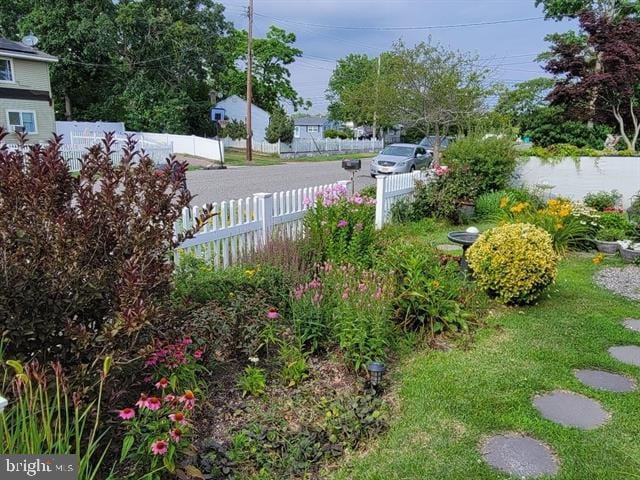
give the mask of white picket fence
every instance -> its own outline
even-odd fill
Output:
[[[252,141],[253,149],[251,150],[263,153],[291,156],[314,154],[336,153],[375,152],[381,150],[384,146],[383,140],[359,140],[323,139],[294,139],[292,143],[288,144],[281,142],[275,143],[271,143],[264,141]],[[242,139],[234,140],[230,138],[226,138],[222,140],[226,147],[241,149],[246,149],[246,140]]]
[[[347,188],[351,181],[341,181],[334,184],[323,185],[273,193],[257,193],[247,198],[212,204],[211,209],[215,214],[198,234],[182,243],[179,249],[213,262],[215,267],[225,267],[235,264],[247,254],[264,246],[275,236],[291,239],[296,239],[303,234],[303,218],[310,205],[307,199],[312,199],[326,189],[341,185]],[[175,234],[180,233],[192,227],[202,208],[198,207],[183,209],[182,221],[175,225]],[[176,261],[179,261],[180,252],[176,252]]]
[[[421,181],[425,182],[430,180],[430,175],[424,171],[416,171],[411,173],[387,176],[383,176],[379,175],[376,180],[376,214],[375,218],[376,228],[380,229],[390,221],[392,206],[399,200],[403,198],[412,198],[415,190],[415,185],[417,181]]]
[[[214,267],[222,268],[238,263],[245,255],[266,245],[273,237],[295,239],[303,235],[303,218],[310,205],[306,199],[313,199],[325,189],[341,185],[348,190],[349,180],[327,185],[323,185],[273,193],[256,193],[251,197],[212,204],[213,212],[218,213],[211,218],[200,233],[182,243],[175,256],[177,262],[184,251],[213,262]],[[394,203],[400,199],[413,196],[416,180],[428,180],[429,176],[421,171],[407,174],[379,177],[377,181],[376,213],[375,218],[376,228],[381,229],[390,219],[390,211]],[[175,234],[180,233],[192,227],[202,208],[194,207],[183,209],[182,220],[175,225]]]

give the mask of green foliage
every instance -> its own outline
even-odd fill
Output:
[[[471,246],[467,253],[467,258],[477,284],[490,294],[509,304],[525,304],[534,302],[556,278],[558,257],[554,250],[551,236],[540,228],[530,224],[514,223],[488,230]]]
[[[266,387],[266,375],[263,369],[253,366],[246,366],[238,380],[238,386],[242,391],[244,396],[248,395],[255,396],[259,396],[265,393]]]
[[[587,194],[584,198],[584,204],[599,211],[603,211],[608,208],[613,208],[619,206],[622,196],[623,195],[616,190],[610,192],[602,191]]]
[[[604,147],[604,142],[608,134],[612,133],[612,129],[606,125],[598,124],[591,127],[585,123],[567,120],[563,108],[555,106],[545,106],[536,109],[521,119],[521,134],[530,138],[534,145],[545,147],[549,147],[556,144],[567,144],[582,148],[587,147],[601,151]]]
[[[375,201],[369,198],[358,195],[347,197],[345,187],[338,186],[325,189],[315,198],[304,200],[312,205],[304,217],[304,224],[308,240],[304,245],[312,256],[317,264],[326,261],[338,263],[348,263],[366,266],[371,265],[373,253]]]
[[[626,233],[628,233],[632,231],[635,225],[627,219],[625,214],[621,212],[615,211],[610,212],[603,212],[598,215],[596,222],[600,228],[609,229],[614,229],[621,230]]]
[[[342,139],[349,139],[353,138],[353,133],[343,130],[328,129],[324,131],[324,137],[326,138],[335,139],[337,138]]]
[[[329,116],[332,120],[341,121],[353,121],[359,124],[372,124],[372,117],[366,106],[357,101],[362,86],[370,83],[372,78],[375,74],[376,59],[363,54],[350,54],[343,58],[339,59],[328,84],[328,95],[331,102],[328,108]]]
[[[108,427],[100,426],[103,421],[101,406],[103,386],[109,373],[111,359],[106,360],[103,374],[99,383],[97,400],[88,403],[74,402],[79,396],[77,391],[72,393],[59,363],[50,368],[41,367],[35,363],[24,365],[15,360],[5,361],[2,342],[0,342],[0,365],[1,391],[11,402],[0,415],[0,454],[28,454],[32,455],[61,454],[74,454],[78,456],[79,468],[75,473],[81,480],[92,480],[98,478],[100,468],[109,449],[108,434]]]
[[[604,227],[597,231],[595,237],[598,240],[603,241],[614,242],[620,240],[624,240],[627,235],[627,230],[621,228],[613,227]]]
[[[632,198],[631,204],[627,211],[630,220],[640,225],[640,192]]]
[[[424,330],[432,335],[444,332],[466,330],[469,316],[464,310],[463,303],[472,299],[471,291],[460,272],[459,264],[448,257],[441,257],[435,252],[422,246],[406,244],[392,247],[382,254],[381,269],[394,272],[396,294],[394,298],[394,306],[397,320],[405,330]]]
[[[300,345],[296,344],[291,344],[286,342],[282,342],[279,353],[280,360],[282,363],[282,367],[280,373],[284,384],[290,387],[298,385],[308,377],[308,371],[307,358]]]
[[[520,125],[523,117],[532,114],[536,109],[545,104],[545,100],[548,93],[555,83],[553,79],[545,77],[540,77],[515,84],[513,88],[504,90],[500,93],[495,110],[497,113],[505,115],[516,125]]]
[[[368,185],[362,188],[359,192],[360,196],[368,198],[375,199],[377,195],[377,186],[374,184],[370,185]]]
[[[569,144],[554,144],[547,147],[534,146],[527,151],[528,156],[532,156],[547,160],[561,160],[565,158],[571,158],[579,160],[582,157],[600,157],[606,155],[611,155],[608,152],[594,149],[589,147],[579,147]]]
[[[244,122],[235,119],[228,122],[226,126],[222,129],[221,134],[222,137],[228,137],[234,140],[242,139],[246,139],[247,135],[246,126]]]
[[[477,198],[475,208],[475,215],[478,220],[491,221],[496,221],[503,218],[503,205],[513,205],[524,202],[529,204],[535,209],[541,208],[544,203],[542,199],[533,192],[525,189],[508,189],[485,193]]]
[[[286,143],[290,143],[293,141],[294,131],[294,121],[283,112],[278,110],[271,115],[269,124],[265,133],[265,141],[272,143],[276,143],[279,141]]]
[[[449,146],[444,155],[444,163],[450,166],[458,166],[468,169],[469,174],[475,178],[475,191],[477,195],[492,191],[506,188],[509,184],[516,166],[516,161],[518,154],[511,139],[492,137],[485,139],[480,137],[469,136],[458,139]]]

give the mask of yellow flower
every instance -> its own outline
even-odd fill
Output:
[[[500,205],[499,205],[501,209],[505,208],[508,204],[509,202],[509,198],[505,196],[506,197],[502,197],[502,198],[500,201]]]
[[[509,210],[513,213],[520,213],[524,210],[529,206],[529,203],[525,202],[520,202]]]
[[[439,288],[441,284],[440,283],[439,281],[435,280],[434,279],[431,283],[431,287],[435,289]]]
[[[604,259],[604,255],[601,253],[600,253],[593,257],[592,262],[594,265],[598,265],[602,263]]]
[[[244,271],[245,275],[249,277],[253,277],[256,273],[256,270],[250,269]]]
[[[560,230],[564,227],[563,223],[559,222],[555,224],[555,226],[556,230]]]

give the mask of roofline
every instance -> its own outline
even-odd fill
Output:
[[[38,61],[50,63],[55,63],[59,61],[57,57],[43,57],[38,54],[23,54],[8,50],[4,50],[0,49],[0,56],[8,57],[12,58],[23,59],[34,61]]]

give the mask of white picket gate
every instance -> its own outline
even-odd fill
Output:
[[[215,214],[198,234],[182,243],[179,250],[189,252],[212,262],[215,267],[225,267],[235,264],[247,254],[264,246],[275,236],[293,239],[299,238],[303,232],[303,218],[310,205],[306,199],[313,199],[324,190],[340,185],[347,188],[351,181],[341,181],[334,184],[323,185],[273,193],[256,193],[251,197],[211,204],[212,209]],[[176,235],[191,228],[202,209],[197,207],[183,209],[182,221],[175,226]],[[179,261],[180,252],[176,252],[176,261]]]
[[[392,207],[398,200],[408,197],[412,197],[415,190],[416,181],[427,181],[431,178],[427,171],[416,171],[411,173],[387,176],[380,175],[377,177],[376,194],[376,215],[375,217],[376,229],[381,229],[385,224],[389,222]]]

